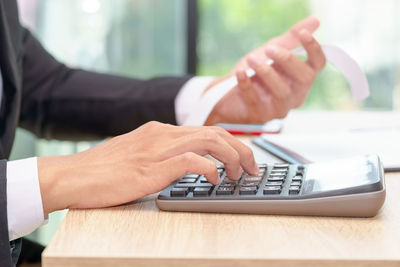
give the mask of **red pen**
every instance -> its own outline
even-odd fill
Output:
[[[216,125],[220,127],[232,134],[251,135],[272,134],[276,134],[281,132],[282,126],[283,125],[282,120],[273,120],[265,124],[234,124],[224,123],[218,124]]]

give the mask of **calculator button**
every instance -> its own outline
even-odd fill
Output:
[[[212,187],[196,187],[193,191],[193,195],[196,196],[206,196],[210,195],[212,191]]]
[[[198,185],[195,186],[197,187],[213,187],[214,185],[210,183],[201,183]]]
[[[271,181],[283,181],[285,180],[285,176],[276,176],[272,177],[268,177],[268,179],[266,180]]]
[[[203,176],[203,177],[200,178],[200,183],[208,183],[208,182],[207,178]]]
[[[281,163],[283,164],[274,164],[273,167],[276,168],[288,168],[289,166],[289,164]]]
[[[281,173],[279,172],[283,173],[287,173],[289,171],[287,169],[279,168],[275,168],[277,169],[273,169],[272,168],[271,173]]]
[[[268,181],[266,184],[266,186],[277,186],[281,187],[283,185],[283,181]]]
[[[244,181],[249,182],[260,182],[262,181],[262,177],[254,176],[251,176],[244,178]]]
[[[300,190],[300,187],[298,186],[290,186],[289,189],[289,194],[298,194]]]
[[[290,185],[293,186],[299,186],[300,188],[301,184],[301,181],[292,181]]]
[[[236,184],[238,181],[230,179],[227,177],[225,177],[223,181],[223,183],[225,183],[228,184],[226,183]]]
[[[266,164],[258,164],[258,167],[261,168],[266,168],[269,166]]]
[[[246,187],[251,186],[253,186],[254,188],[254,186],[258,188],[259,185],[261,181],[259,182],[252,182],[244,181],[242,184],[242,186]]]
[[[196,185],[196,183],[182,183],[180,182],[176,184],[175,187],[178,188],[178,187],[180,188],[184,188],[195,187]]]
[[[225,187],[236,186],[238,182],[239,181],[233,181],[228,179],[226,180],[225,180],[219,185]]]
[[[275,173],[271,173],[270,176],[286,176],[286,172],[277,172]]]
[[[233,186],[227,187],[221,187],[221,186],[217,189],[216,194],[217,195],[232,195],[234,191],[234,187]]]
[[[291,181],[302,181],[303,177],[299,175],[297,175],[291,179],[293,180]]]
[[[195,179],[199,177],[199,175],[198,174],[188,173],[190,174],[186,174],[183,178],[183,179],[190,178],[195,178]]]
[[[264,194],[280,194],[281,190],[281,187],[279,186],[266,186],[263,191]]]
[[[233,187],[237,185],[237,183],[224,183],[224,182],[219,185],[222,187],[229,187],[233,186]]]
[[[305,167],[301,165],[296,168],[300,171],[303,171]]]
[[[195,183],[197,179],[191,178],[183,178],[178,182],[181,183]]]
[[[188,193],[189,192],[188,188],[173,188],[170,192],[170,196],[173,197],[185,197]]]
[[[257,192],[258,187],[254,186],[242,186],[239,191],[239,194],[242,195],[255,195]]]

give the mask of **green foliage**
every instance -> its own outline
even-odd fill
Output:
[[[309,15],[307,2],[303,0],[199,0],[199,14],[200,12],[198,53],[199,59],[198,70],[198,74],[203,75],[222,75],[229,71],[239,58],[252,49],[262,44],[272,38],[283,33],[298,21]]]

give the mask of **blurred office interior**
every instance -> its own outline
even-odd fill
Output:
[[[321,43],[334,44],[344,49],[360,64],[367,75],[372,93],[370,98],[360,103],[354,102],[347,84],[342,76],[329,64],[319,76],[302,110],[363,110],[367,109],[398,110],[400,103],[399,75],[400,43],[400,18],[395,14],[400,8],[400,2],[395,0],[335,0],[167,0],[19,0],[20,16],[22,21],[37,37],[53,56],[70,66],[140,78],[147,78],[159,75],[223,75],[230,71],[236,61],[248,52],[273,37],[282,33],[298,21],[307,16],[314,15],[320,19],[322,25],[315,35]],[[68,154],[86,149],[97,142],[73,142],[39,140],[25,130],[19,129],[12,155],[12,159],[34,156]],[[51,214],[49,224],[40,228],[28,237],[46,245],[57,228],[65,213],[64,211]]]

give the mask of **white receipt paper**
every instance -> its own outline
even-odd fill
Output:
[[[367,78],[355,60],[339,47],[332,45],[322,45],[322,49],[327,61],[333,65],[344,74],[351,88],[353,96],[356,101],[360,101],[369,96],[369,88]],[[235,75],[229,78],[218,84],[204,94],[201,99],[194,108],[184,124],[186,125],[203,125],[216,104],[233,88],[238,84]],[[301,47],[292,50],[292,54],[303,56],[307,55],[306,51]],[[255,73],[253,69],[248,69],[246,72],[249,77],[253,76]],[[268,60],[266,64],[272,65],[274,61]]]

